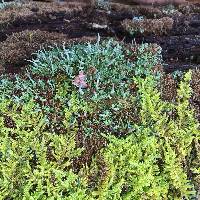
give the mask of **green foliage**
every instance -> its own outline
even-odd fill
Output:
[[[95,0],[95,6],[99,9],[109,10],[110,8],[110,4],[109,0]]]
[[[173,72],[172,71],[172,75],[175,80],[179,80],[182,79],[183,75],[183,72],[178,70],[177,70]]]
[[[139,46],[136,52],[137,52],[137,59],[135,63],[135,75],[138,76],[147,76],[151,74],[152,72],[151,70],[153,66],[156,66],[161,63],[162,59],[162,55],[161,54],[162,48],[159,46],[155,44],[151,44],[145,43]]]
[[[149,76],[145,79],[139,78],[135,78],[139,88],[138,94],[140,99],[139,103],[141,108],[140,113],[141,122],[135,126],[135,131],[124,139],[113,136],[106,136],[110,142],[107,148],[102,151],[102,155],[108,168],[105,180],[100,185],[99,189],[93,193],[100,199],[174,199],[189,199],[195,196],[192,184],[188,177],[186,165],[191,166],[187,158],[191,156],[192,142],[200,136],[198,123],[194,118],[193,112],[189,107],[189,100],[191,93],[189,82],[191,78],[191,73],[186,73],[184,80],[180,84],[180,88],[178,92],[177,104],[167,103],[161,100],[160,95],[156,87],[156,82],[154,76]],[[169,112],[176,112],[176,117],[169,116]]]
[[[19,6],[22,5],[18,2],[4,2],[4,0],[2,0],[0,3],[0,10],[5,9],[11,7]]]
[[[51,51],[42,50],[38,51],[35,59],[31,61],[32,64],[24,75],[17,75],[13,78],[1,77],[1,84],[0,91],[3,95],[1,97],[2,99],[7,98],[12,98],[16,102],[22,102],[24,103],[28,101],[32,98],[36,98],[40,101],[44,102],[48,100],[44,95],[49,91],[53,96],[57,89],[70,92],[76,88],[72,83],[74,79],[80,71],[83,71],[86,76],[86,81],[88,85],[87,89],[83,89],[82,96],[87,100],[98,102],[103,100],[121,96],[121,97],[126,98],[130,96],[130,85],[132,82],[131,78],[136,74],[141,76],[148,75],[153,67],[161,62],[162,59],[160,55],[161,50],[159,46],[145,44],[139,45],[131,45],[131,51],[122,43],[113,40],[103,41],[98,40],[96,44],[79,44],[66,48],[64,44],[62,48],[54,47]],[[65,97],[68,95],[65,91]],[[134,56],[134,60],[130,59]]]
[[[122,43],[113,40],[103,41],[99,40],[94,44],[80,44],[67,47],[63,44],[63,48],[54,47],[49,51],[41,50],[36,53],[36,59],[32,60],[31,64],[25,73],[9,78],[5,76],[1,76],[0,83],[0,100],[11,99],[15,102],[23,105],[33,99],[36,105],[35,110],[42,111],[51,131],[55,131],[55,126],[60,126],[56,129],[63,129],[62,121],[59,125],[56,124],[57,118],[53,117],[52,113],[56,113],[60,120],[64,115],[63,111],[65,107],[69,105],[72,91],[77,91],[77,97],[82,103],[87,101],[87,106],[93,109],[93,112],[89,118],[87,111],[82,111],[72,115],[71,122],[75,118],[87,115],[81,123],[85,135],[98,134],[102,132],[111,132],[120,135],[130,132],[132,128],[132,113],[135,112],[132,108],[130,100],[132,90],[132,78],[134,75],[141,76],[147,76],[153,67],[161,62],[160,49],[158,46],[145,44],[140,45],[134,44],[129,47]],[[73,81],[82,70],[86,77],[87,88],[82,89],[73,85]],[[91,121],[93,117],[93,122]]]
[[[175,102],[166,102],[161,99],[158,87],[161,74],[153,72],[153,68],[161,63],[161,48],[155,44],[127,45],[113,40],[98,42],[94,44],[80,44],[68,47],[54,48],[50,51],[42,50],[37,53],[35,59],[25,73],[9,77],[2,75],[0,81],[0,195],[2,199],[68,199],[82,199],[86,200],[101,199],[129,199],[134,200],[143,199],[170,199],[174,200],[185,199],[192,199],[195,195],[194,184],[199,178],[199,141],[200,135],[198,122],[194,117],[194,112],[191,108],[190,101],[192,91],[190,87],[191,73],[187,72],[180,84]],[[78,87],[72,83],[81,70],[84,73],[88,87],[84,88]],[[98,146],[101,141],[97,139],[102,135],[106,138],[106,146],[97,152],[94,145]],[[77,161],[83,162],[75,169]]]
[[[191,78],[191,74],[190,72],[185,75],[184,81],[180,82],[180,88],[178,91],[178,95],[177,104],[168,103],[160,101],[160,95],[154,86],[149,83],[153,83],[153,77],[149,77],[148,79],[144,81],[139,80],[141,87],[139,92],[141,95],[141,100],[140,100],[142,107],[141,114],[142,118],[142,125],[152,129],[152,134],[157,136],[161,141],[162,151],[165,157],[166,167],[164,170],[165,175],[167,173],[172,180],[170,182],[174,189],[174,193],[181,196],[186,196],[188,190],[187,185],[187,174],[183,174],[183,167],[186,162],[187,156],[190,156],[192,146],[192,142],[195,138],[199,136],[199,125],[197,121],[194,117],[193,110],[190,109],[189,104],[189,99],[191,95],[191,89],[189,85],[189,82]]]
[[[174,15],[177,11],[178,13],[178,11],[174,5],[170,4],[168,5],[166,5],[166,6],[162,8],[162,13],[167,15],[168,16],[172,15],[173,17],[173,13]]]
[[[85,199],[86,181],[76,174],[74,174],[71,167],[73,158],[77,157],[81,153],[82,149],[76,149],[75,144],[75,132],[71,131],[61,135],[45,132],[45,120],[41,112],[34,112],[34,102],[32,101],[22,107],[20,112],[18,111],[19,107],[16,103],[11,106],[11,101],[5,101],[0,104],[1,111],[0,124],[0,181],[0,194],[2,199],[10,198],[19,199],[72,199],[75,197],[78,199]],[[11,116],[15,127],[9,128],[9,124],[5,125],[5,116]],[[67,123],[70,110],[69,112],[66,108],[65,122],[66,128],[69,128]]]
[[[100,100],[104,98],[109,97],[113,88],[113,84],[116,84],[115,88],[119,87],[120,92],[126,93],[124,91],[128,87],[123,87],[119,85],[122,79],[126,77],[132,70],[132,64],[125,59],[124,50],[122,45],[114,41],[110,40],[110,41],[101,43],[100,45],[99,41],[95,44],[79,45],[75,45],[67,49],[64,45],[62,49],[58,48],[53,48],[52,51],[48,51],[42,50],[37,53],[37,59],[34,60],[31,67],[31,71],[34,75],[38,75],[42,74],[48,77],[53,77],[59,73],[66,74],[70,83],[80,71],[83,70],[86,75],[88,71],[87,82],[89,86],[88,91],[83,91],[86,93],[91,93],[93,99],[96,99],[98,94]],[[119,64],[121,67],[121,73],[118,73],[118,68]],[[90,74],[89,74],[92,69],[96,71]],[[110,79],[109,79],[112,74],[112,83]],[[104,90],[100,88],[105,88]]]
[[[75,76],[77,76],[79,71],[83,70],[87,76],[86,80],[89,86],[84,92],[87,97],[95,101],[102,101],[103,99],[110,98],[114,95],[126,97],[129,95],[129,86],[131,79],[134,74],[147,74],[153,66],[161,62],[160,49],[156,47],[155,51],[151,51],[151,45],[146,44],[136,45],[135,51],[129,51],[124,44],[113,40],[103,41],[98,40],[96,44],[83,44],[75,45],[67,49],[64,44],[62,49],[58,48],[54,48],[50,51],[41,50],[36,54],[37,58],[32,61],[32,65],[30,68],[32,74],[37,75],[43,74],[46,77],[53,78],[59,73],[65,74],[68,78],[69,81],[74,79]],[[130,59],[126,59],[132,56],[136,56],[136,63]]]

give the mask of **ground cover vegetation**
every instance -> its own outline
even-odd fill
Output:
[[[95,43],[80,44],[60,47],[54,46],[49,50],[41,49],[36,54],[36,58],[30,61],[30,65],[23,73],[11,76],[1,75],[0,125],[0,145],[0,192],[2,199],[144,199],[193,199],[196,195],[199,182],[199,123],[195,117],[195,113],[190,104],[192,93],[191,83],[192,71],[183,74],[177,88],[177,95],[174,101],[167,101],[162,99],[162,78],[165,74],[161,69],[154,67],[162,64],[161,49],[157,44],[136,44],[128,45],[111,39],[103,41],[99,40]]]
[[[199,4],[152,6],[124,5],[104,0],[95,1],[89,5],[87,0],[76,2],[47,0],[47,2],[29,1],[4,2],[0,3],[0,161],[0,199],[4,200],[33,199],[65,199],[69,200],[80,199],[98,199],[102,200],[109,199],[145,200],[154,199],[196,200],[200,198],[200,86],[199,53]]]

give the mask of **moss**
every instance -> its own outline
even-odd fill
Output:
[[[184,5],[183,3],[183,5],[179,5],[178,8],[178,10],[184,14],[189,15],[191,13],[199,13],[200,11],[200,5],[199,7],[198,2],[197,0],[197,4],[196,6],[194,1],[194,3],[189,3]]]
[[[47,18],[51,19],[52,15],[53,14],[60,13],[69,17],[75,15],[85,12],[83,11],[91,6],[89,6],[85,4],[75,2],[67,3],[62,3],[62,4],[54,2],[50,3],[42,2],[31,2],[29,3],[25,3],[20,6],[10,7],[1,11],[0,20],[0,27],[5,29],[9,26],[16,23],[20,23],[30,21],[38,21],[38,22],[46,19]]]
[[[153,7],[152,5],[152,7],[146,6],[148,7],[143,6],[139,6],[141,7],[138,7],[138,12],[139,10],[140,15],[145,16],[148,18],[161,18],[163,15],[162,11],[158,8]]]
[[[125,19],[122,23],[123,28],[131,34],[139,33],[142,34],[150,34],[161,35],[165,34],[172,29],[173,25],[173,19],[168,17],[162,17],[164,18],[156,19],[132,19],[134,20]]]

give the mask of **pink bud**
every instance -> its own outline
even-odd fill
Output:
[[[76,76],[72,82],[75,86],[82,88],[87,88],[88,86],[85,80],[86,76],[86,74],[85,76],[82,70],[81,72],[80,70],[79,75]]]

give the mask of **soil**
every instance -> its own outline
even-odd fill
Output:
[[[31,2],[23,4],[19,13],[19,7],[9,8],[1,12],[0,19],[1,28],[0,35],[0,41],[2,44],[6,42],[13,33],[18,33],[22,31],[28,30],[32,31],[37,30],[58,34],[64,34],[67,39],[80,39],[85,36],[95,38],[98,32],[101,37],[114,37],[127,42],[131,42],[134,40],[139,43],[146,42],[159,44],[163,49],[162,53],[165,65],[165,71],[170,72],[177,70],[185,70],[191,68],[198,68],[200,65],[200,4],[189,4],[173,7],[174,12],[172,13],[172,8],[168,7],[139,6],[129,6],[112,3],[109,10],[95,7],[84,4],[78,3],[60,2],[56,3],[50,2]],[[145,35],[141,33],[132,35],[122,27],[122,21],[126,19],[131,19],[137,16],[142,16],[148,19],[166,17],[171,17],[174,21],[173,28],[163,35],[149,34]],[[9,67],[9,72],[12,72],[12,68]],[[27,12],[22,12],[24,8]],[[163,13],[164,9],[169,9]],[[5,51],[2,47],[0,51]],[[3,21],[4,18],[8,19]]]

